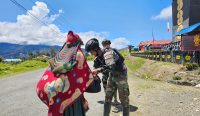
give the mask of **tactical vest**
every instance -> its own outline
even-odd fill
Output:
[[[102,57],[101,57],[99,56],[94,59],[94,63],[93,67],[96,68],[97,68],[101,67],[105,65],[105,61],[102,55]]]
[[[122,55],[116,50],[111,48],[107,49],[106,48],[104,55],[106,65],[111,65],[115,64],[114,70],[119,71],[124,71],[124,59]]]

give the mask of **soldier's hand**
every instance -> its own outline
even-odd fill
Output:
[[[94,79],[96,79],[98,71],[94,69],[93,68],[92,72]]]

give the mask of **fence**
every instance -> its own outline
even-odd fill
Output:
[[[131,53],[132,56],[140,57],[152,60],[167,62],[169,62],[181,64],[188,62],[191,62],[196,63],[200,65],[200,51],[189,51],[185,52],[181,51],[167,51],[165,52],[158,51],[154,52],[142,52],[144,53],[139,52],[135,53]]]

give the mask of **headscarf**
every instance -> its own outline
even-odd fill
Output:
[[[50,65],[46,71],[44,73],[42,77],[37,84],[37,93],[42,102],[46,104],[49,108],[48,112],[48,116],[61,116],[64,110],[76,101],[93,81],[93,77],[85,58],[80,46],[82,42],[79,36],[71,31],[69,31],[67,37],[67,39],[65,43],[62,48],[56,56],[50,60]]]

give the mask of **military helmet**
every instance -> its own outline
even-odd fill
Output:
[[[102,41],[102,45],[105,44],[111,44],[111,41],[107,39],[105,39]]]
[[[88,52],[90,52],[90,50],[97,48],[99,48],[99,43],[97,39],[95,38],[93,38],[91,39],[87,42],[85,46],[85,50]]]

